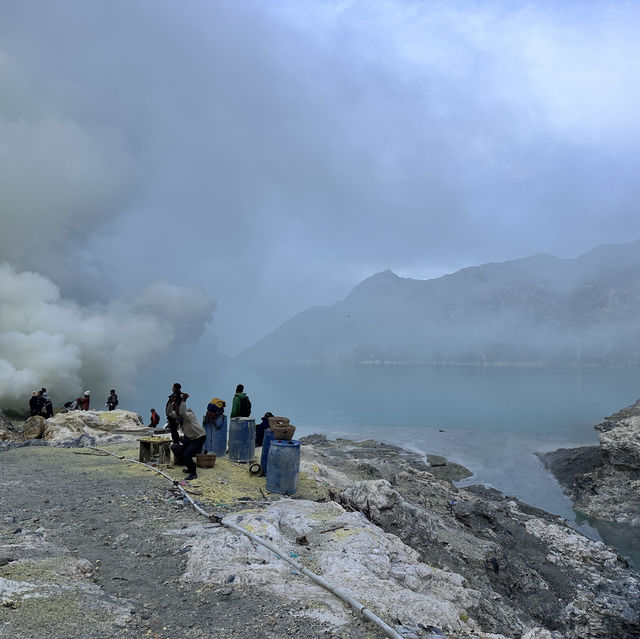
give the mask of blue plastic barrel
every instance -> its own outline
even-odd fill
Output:
[[[267,476],[268,456],[271,441],[273,440],[273,430],[269,429],[265,429],[261,455],[261,463],[260,461],[263,476]]]
[[[266,488],[269,492],[288,495],[296,492],[297,488],[300,458],[300,442],[293,440],[272,440],[270,443],[267,462],[268,470],[266,484]]]
[[[254,460],[255,452],[255,420],[250,418],[238,417],[230,419],[229,434],[229,443],[228,450],[229,460],[235,462],[250,462]]]
[[[227,445],[227,415],[219,415],[213,423],[204,424],[204,428],[206,433],[206,440],[203,449],[214,454],[218,457],[222,457],[226,455]]]

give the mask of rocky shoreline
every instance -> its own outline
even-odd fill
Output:
[[[202,474],[202,505],[277,545],[307,567],[362,601],[408,639],[470,638],[481,639],[626,639],[640,635],[640,576],[613,549],[582,536],[564,520],[482,486],[458,488],[451,482],[469,475],[467,470],[438,456],[424,456],[374,441],[355,442],[316,435],[302,439],[301,488],[293,499],[266,495],[259,484],[249,488],[251,496],[220,496],[206,500],[205,482],[224,482],[224,464]],[[64,447],[71,441],[78,447],[93,442],[119,451],[135,442],[135,419],[128,436],[118,421],[106,425],[103,417],[77,414],[47,425],[49,440],[4,442],[0,470],[6,516],[0,523],[0,636],[57,638],[121,636],[125,628],[129,637],[182,637],[187,627],[192,637],[207,637],[214,626],[218,637],[351,637],[361,639],[385,636],[344,607],[338,600],[241,535],[207,522],[148,478],[146,469],[107,458],[79,454]],[[50,602],[62,594],[74,602],[60,628],[45,622],[30,604],[34,597]],[[82,615],[96,617],[91,633],[82,626]],[[28,441],[46,441],[51,445],[33,447]],[[183,604],[171,605],[173,595]],[[14,437],[22,430],[11,425]]]
[[[546,467],[553,473],[578,510],[591,517],[636,527],[640,527],[640,399],[633,404],[610,416],[594,427],[600,433],[598,446],[563,449],[539,455]]]

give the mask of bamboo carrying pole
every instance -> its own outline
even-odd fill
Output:
[[[88,447],[124,461],[138,464],[163,476],[177,486],[183,495],[190,503],[195,510],[211,521],[243,534],[259,544],[270,550],[280,559],[288,563],[301,573],[342,600],[380,628],[392,639],[402,639],[404,638],[380,618],[349,594],[330,584],[320,576],[312,572],[284,553],[274,545],[243,528],[233,523],[226,521],[220,517],[205,511],[192,499],[178,481],[157,468],[148,465],[137,460],[127,458],[97,447]]]

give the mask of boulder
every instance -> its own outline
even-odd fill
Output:
[[[479,632],[479,627],[468,611],[477,605],[481,594],[469,586],[463,576],[422,563],[418,554],[394,535],[387,534],[356,512],[347,512],[335,502],[320,503],[303,500],[282,500],[268,506],[263,512],[246,512],[229,516],[228,520],[269,541],[302,565],[308,566],[332,585],[365,602],[377,614],[386,619],[399,622],[404,629],[429,626],[441,628],[448,632],[460,630],[461,622],[468,633]],[[326,590],[314,583],[277,557],[272,551],[225,527],[212,528],[204,524],[174,531],[178,535],[186,537],[190,550],[183,581],[224,586],[228,584],[261,586],[286,599],[306,602],[299,612],[314,622],[342,626],[350,622],[349,608]],[[303,548],[296,541],[302,531],[310,544]],[[420,630],[420,639],[427,635]]]
[[[81,446],[85,442],[104,443],[121,440],[129,433],[135,434],[145,428],[140,416],[135,413],[123,410],[105,411],[74,411],[66,413],[60,413],[47,420],[43,439],[54,445],[63,445],[68,442],[78,441]],[[81,437],[85,434],[89,437]]]
[[[38,415],[28,417],[23,427],[23,436],[25,440],[42,438],[46,428],[46,419]]]

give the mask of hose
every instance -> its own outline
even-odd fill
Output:
[[[119,455],[97,447],[88,447],[115,457],[120,460],[138,464],[161,475],[173,483],[190,503],[196,511],[203,515],[210,521],[216,523],[245,535],[256,543],[261,545],[272,551],[277,557],[293,566],[296,570],[308,577],[314,582],[327,590],[349,605],[380,628],[392,639],[403,639],[403,637],[376,615],[353,597],[342,590],[330,584],[320,576],[312,572],[284,553],[274,545],[247,530],[216,515],[208,513],[197,504],[182,487],[179,482],[162,471],[145,463]]]

